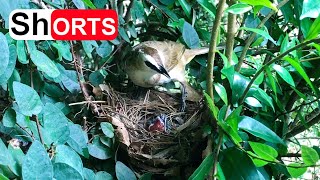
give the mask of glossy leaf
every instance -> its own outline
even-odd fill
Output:
[[[62,56],[65,60],[72,61],[72,55],[70,49],[71,49],[69,44],[67,42],[61,41],[57,41],[51,45],[56,48],[58,50],[60,61],[62,58]]]
[[[7,127],[14,127],[16,122],[16,115],[14,110],[10,108],[6,110],[3,116],[3,117],[2,121],[4,126]]]
[[[85,9],[85,5],[83,1],[81,0],[72,0],[75,5],[78,9]]]
[[[269,35],[269,33],[263,30],[254,28],[242,27],[238,29],[241,29],[253,32],[260,35],[269,40],[275,44],[277,44],[275,40]],[[257,0],[256,2],[258,2]]]
[[[119,30],[119,35],[121,36],[124,41],[125,39],[125,41],[130,43],[130,40],[128,35],[126,31],[123,27],[119,27],[118,32]]]
[[[270,142],[274,143],[285,144],[281,138],[271,130],[267,127],[258,121],[250,117],[246,116],[242,116],[239,124],[239,128],[250,133],[255,136]]]
[[[102,122],[100,125],[103,132],[107,137],[112,138],[114,137],[114,129],[111,123],[106,122]]]
[[[184,41],[190,49],[191,48],[195,48],[199,47],[200,42],[199,37],[196,31],[195,30],[188,22],[184,22],[182,33],[182,36]]]
[[[128,180],[126,179],[135,180],[137,179],[135,175],[131,169],[126,166],[126,165],[119,161],[117,161],[116,164],[116,169],[115,167],[116,175],[118,180]]]
[[[68,179],[82,179],[83,177],[83,166],[82,161],[78,154],[69,147],[65,145],[58,145],[56,148],[56,153],[54,159],[54,176],[56,179],[60,179],[64,177],[68,177]]]
[[[6,84],[9,79],[13,73],[13,72],[15,68],[17,55],[16,53],[16,49],[15,45],[10,45],[9,48],[9,62],[7,67],[2,75],[0,75],[0,85],[5,84]]]
[[[205,178],[208,174],[213,166],[214,154],[212,153],[206,157],[202,162],[200,165],[193,173],[189,178],[189,180],[205,179]]]
[[[25,115],[28,116],[36,115],[40,113],[42,109],[43,105],[41,101],[39,96],[36,91],[29,86],[26,85],[19,82],[13,82],[13,89],[14,95],[18,105],[19,109],[20,112]]]
[[[271,2],[268,0],[258,0],[260,1],[252,0],[240,0],[240,2],[249,4],[253,6],[262,6],[267,7],[275,11],[277,11],[277,7]]]
[[[236,14],[242,14],[251,10],[253,8],[249,5],[241,3],[236,3],[238,4],[235,4],[227,8],[225,11],[229,13]]]
[[[98,55],[103,58],[104,58],[108,57],[111,53],[112,52],[112,48],[111,44],[107,41],[102,41],[101,45],[96,49],[98,50],[96,50]]]
[[[301,164],[296,163],[293,163],[289,164],[289,168],[288,166],[287,169],[288,171],[292,177],[297,178],[299,177],[307,171],[307,167],[302,167]]]
[[[255,98],[251,97],[247,97],[245,100],[245,104],[246,103],[251,106],[254,107],[262,107],[261,103]]]
[[[295,84],[293,79],[291,75],[288,71],[289,70],[287,70],[281,66],[276,64],[273,64],[272,67],[280,76],[282,79],[292,86],[295,87]]]
[[[26,52],[25,41],[21,40],[18,40],[17,43],[17,54],[19,62],[23,64],[27,64],[29,62],[27,58]]]
[[[305,18],[308,17],[313,18],[317,18],[319,16],[320,10],[320,5],[318,1],[316,0],[303,0],[303,5],[302,12],[300,18],[300,20]]]
[[[96,9],[95,5],[90,1],[92,0],[82,0],[84,3],[86,5],[92,9]]]
[[[48,154],[42,144],[38,141],[34,141],[30,147],[26,155],[22,165],[22,175],[23,179],[33,179],[52,180],[53,178],[53,167],[49,158]]]
[[[88,153],[88,144],[87,146],[88,140],[88,136],[85,131],[83,131],[80,125],[74,124],[69,123],[69,127],[70,135],[67,141],[68,145],[73,148],[76,152],[83,156],[88,158],[89,154]]]
[[[0,59],[0,76],[2,76],[4,74],[9,63],[9,47],[5,36],[0,32],[0,50],[1,54]]]
[[[319,160],[319,156],[317,152],[317,151],[312,148],[306,146],[302,146],[302,154],[303,162],[307,165],[315,165]]]
[[[0,165],[9,166],[12,162],[13,161],[9,152],[6,146],[3,142],[1,138],[0,140],[0,152],[1,150],[0,157]]]
[[[63,144],[68,140],[70,132],[69,130],[68,123],[68,118],[62,113],[60,109],[59,109],[54,105],[50,103],[48,103],[44,106],[43,111],[43,126],[44,130],[43,134],[45,143],[48,145],[54,144],[55,145],[59,144]]]
[[[112,175],[104,171],[100,171],[96,173],[95,178],[94,180],[113,180],[113,179]]]
[[[95,158],[103,160],[111,158],[112,156],[111,150],[103,145],[99,140],[99,138],[97,141],[93,141],[93,143],[88,145],[88,149],[91,156],[95,157]]]
[[[307,35],[305,40],[310,40],[315,38],[319,35],[320,31],[320,15],[313,23],[310,28]],[[320,10],[319,11],[320,13]]]
[[[228,105],[228,100],[227,93],[224,87],[219,83],[214,83],[215,90],[226,105]]]
[[[191,6],[188,2],[187,0],[178,0],[183,10],[188,17],[192,16],[191,15]]]
[[[222,155],[221,162],[221,167],[224,173],[226,179],[260,179],[257,169],[250,158],[249,159],[248,155],[241,151],[233,147],[225,150],[220,154]]]
[[[58,69],[51,59],[49,59],[47,55],[40,51],[36,50],[32,51],[31,51],[30,55],[32,62],[36,65],[38,70],[43,72],[47,75],[52,78],[55,78],[59,76],[60,74],[59,70]]]
[[[315,93],[317,95],[319,94],[319,90],[314,87],[310,79],[303,68],[302,67],[299,63],[298,61],[294,60],[287,56],[288,57],[283,58],[286,59],[284,60],[290,63],[298,72],[303,78]]]
[[[215,7],[210,0],[197,0],[197,1],[210,15],[214,18],[216,13],[216,9]]]
[[[276,161],[276,157],[278,156],[278,152],[273,148],[270,146],[260,143],[254,142],[250,142],[249,140],[249,143],[251,147],[255,154],[256,154],[263,159],[268,161],[264,161],[265,162],[267,163],[271,161]],[[255,159],[254,157],[254,161],[255,160],[263,161],[264,160],[259,159]]]
[[[206,93],[204,93],[204,96],[207,104],[210,110],[212,115],[216,118],[217,118],[218,112],[219,111],[217,107],[215,106],[213,101],[210,96]]]

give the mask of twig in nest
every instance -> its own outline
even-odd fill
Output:
[[[89,101],[91,102],[86,101],[82,101],[82,102],[71,103],[67,105],[69,106],[80,105],[90,103],[101,103],[105,104],[107,102],[105,101]]]

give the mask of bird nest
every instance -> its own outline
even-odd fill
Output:
[[[173,97],[165,93],[154,90],[149,90],[143,95],[138,97],[130,92],[125,93],[117,92],[108,86],[104,91],[104,99],[107,103],[101,106],[103,112],[100,118],[103,118],[112,123],[115,127],[116,134],[122,145],[121,147],[126,151],[129,157],[128,162],[138,175],[148,172],[160,175],[186,175],[184,171],[186,167],[197,166],[201,158],[201,150],[200,146],[203,132],[199,125],[202,121],[202,105],[198,102],[187,102],[187,108],[185,112],[179,112],[179,102],[178,98]],[[150,132],[148,129],[148,121],[162,114],[167,117],[168,128],[164,132],[154,131]]]

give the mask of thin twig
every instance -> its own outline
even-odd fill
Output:
[[[67,105],[69,106],[80,105],[84,104],[93,103],[106,103],[106,101],[80,101],[82,102],[71,103]]]
[[[244,92],[239,101],[239,104],[241,104],[243,103],[246,96],[251,86],[256,79],[264,70],[264,68],[283,58],[291,52],[300,48],[302,48],[312,43],[320,43],[320,39],[311,39],[313,40],[306,41],[295,46],[289,49],[275,58],[266,63],[265,65],[261,67],[258,71],[253,77],[249,83],[244,91]]]
[[[226,5],[226,0],[220,0],[218,4],[216,15],[214,22],[212,31],[208,57],[207,72],[207,77],[206,81],[207,85],[207,92],[212,99],[214,99],[213,86],[213,71],[215,56],[217,45],[217,39],[219,32],[220,25],[223,14],[225,3]],[[207,145],[206,149],[204,151],[204,155],[205,157],[212,153],[212,149],[213,141],[213,137],[209,136],[208,135]],[[208,177],[209,180],[212,179],[213,175],[215,175],[217,164],[217,157],[219,154],[220,146],[216,151],[213,169],[211,169],[209,174]],[[219,131],[219,136],[223,132]]]
[[[130,19],[131,12],[132,6],[133,8],[134,2],[137,0],[131,0],[126,12],[124,19],[126,23],[128,23]]]
[[[236,71],[240,71],[240,69],[243,63],[246,56],[248,50],[256,35],[257,34],[253,32],[246,41],[245,44],[245,45],[240,56],[238,64],[236,68]],[[272,10],[260,23],[256,28],[258,29],[264,26],[264,25],[267,21],[270,18],[278,11]],[[288,2],[290,0],[283,0],[283,1],[279,3],[277,7],[278,9],[280,8]]]
[[[92,103],[92,99],[89,94],[83,82],[83,76],[84,78],[82,67],[82,62],[80,56],[76,56],[73,48],[73,44],[71,40],[70,42],[71,47],[71,51],[75,68],[77,72],[77,77],[80,87],[81,90],[85,99],[88,103],[88,106],[89,104],[91,110],[94,114],[99,116],[100,113],[99,112],[97,105],[94,103]]]
[[[27,131],[27,129],[21,126],[17,123],[16,124],[16,125],[28,134],[32,139],[32,140],[36,140],[35,139],[33,135],[32,133],[31,135],[31,133]]]
[[[40,140],[43,145],[44,143],[44,142],[40,127],[41,127],[39,120],[37,116],[35,116],[37,129],[38,131]]]

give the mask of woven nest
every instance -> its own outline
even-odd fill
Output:
[[[124,145],[123,148],[128,154],[129,158],[128,162],[138,175],[147,172],[160,175],[187,175],[183,171],[192,165],[197,166],[198,161],[201,160],[201,150],[199,147],[202,137],[202,131],[199,125],[202,121],[202,105],[199,103],[187,102],[187,108],[185,112],[179,112],[179,100],[167,94],[153,90],[149,90],[138,98],[132,98],[134,93],[124,93],[118,92],[107,86],[104,91],[104,100],[106,100],[106,104],[102,105],[103,114],[101,118],[105,118],[116,127],[116,133],[120,141]],[[166,115],[171,128],[165,132],[149,132],[147,126],[147,121],[161,114]]]

